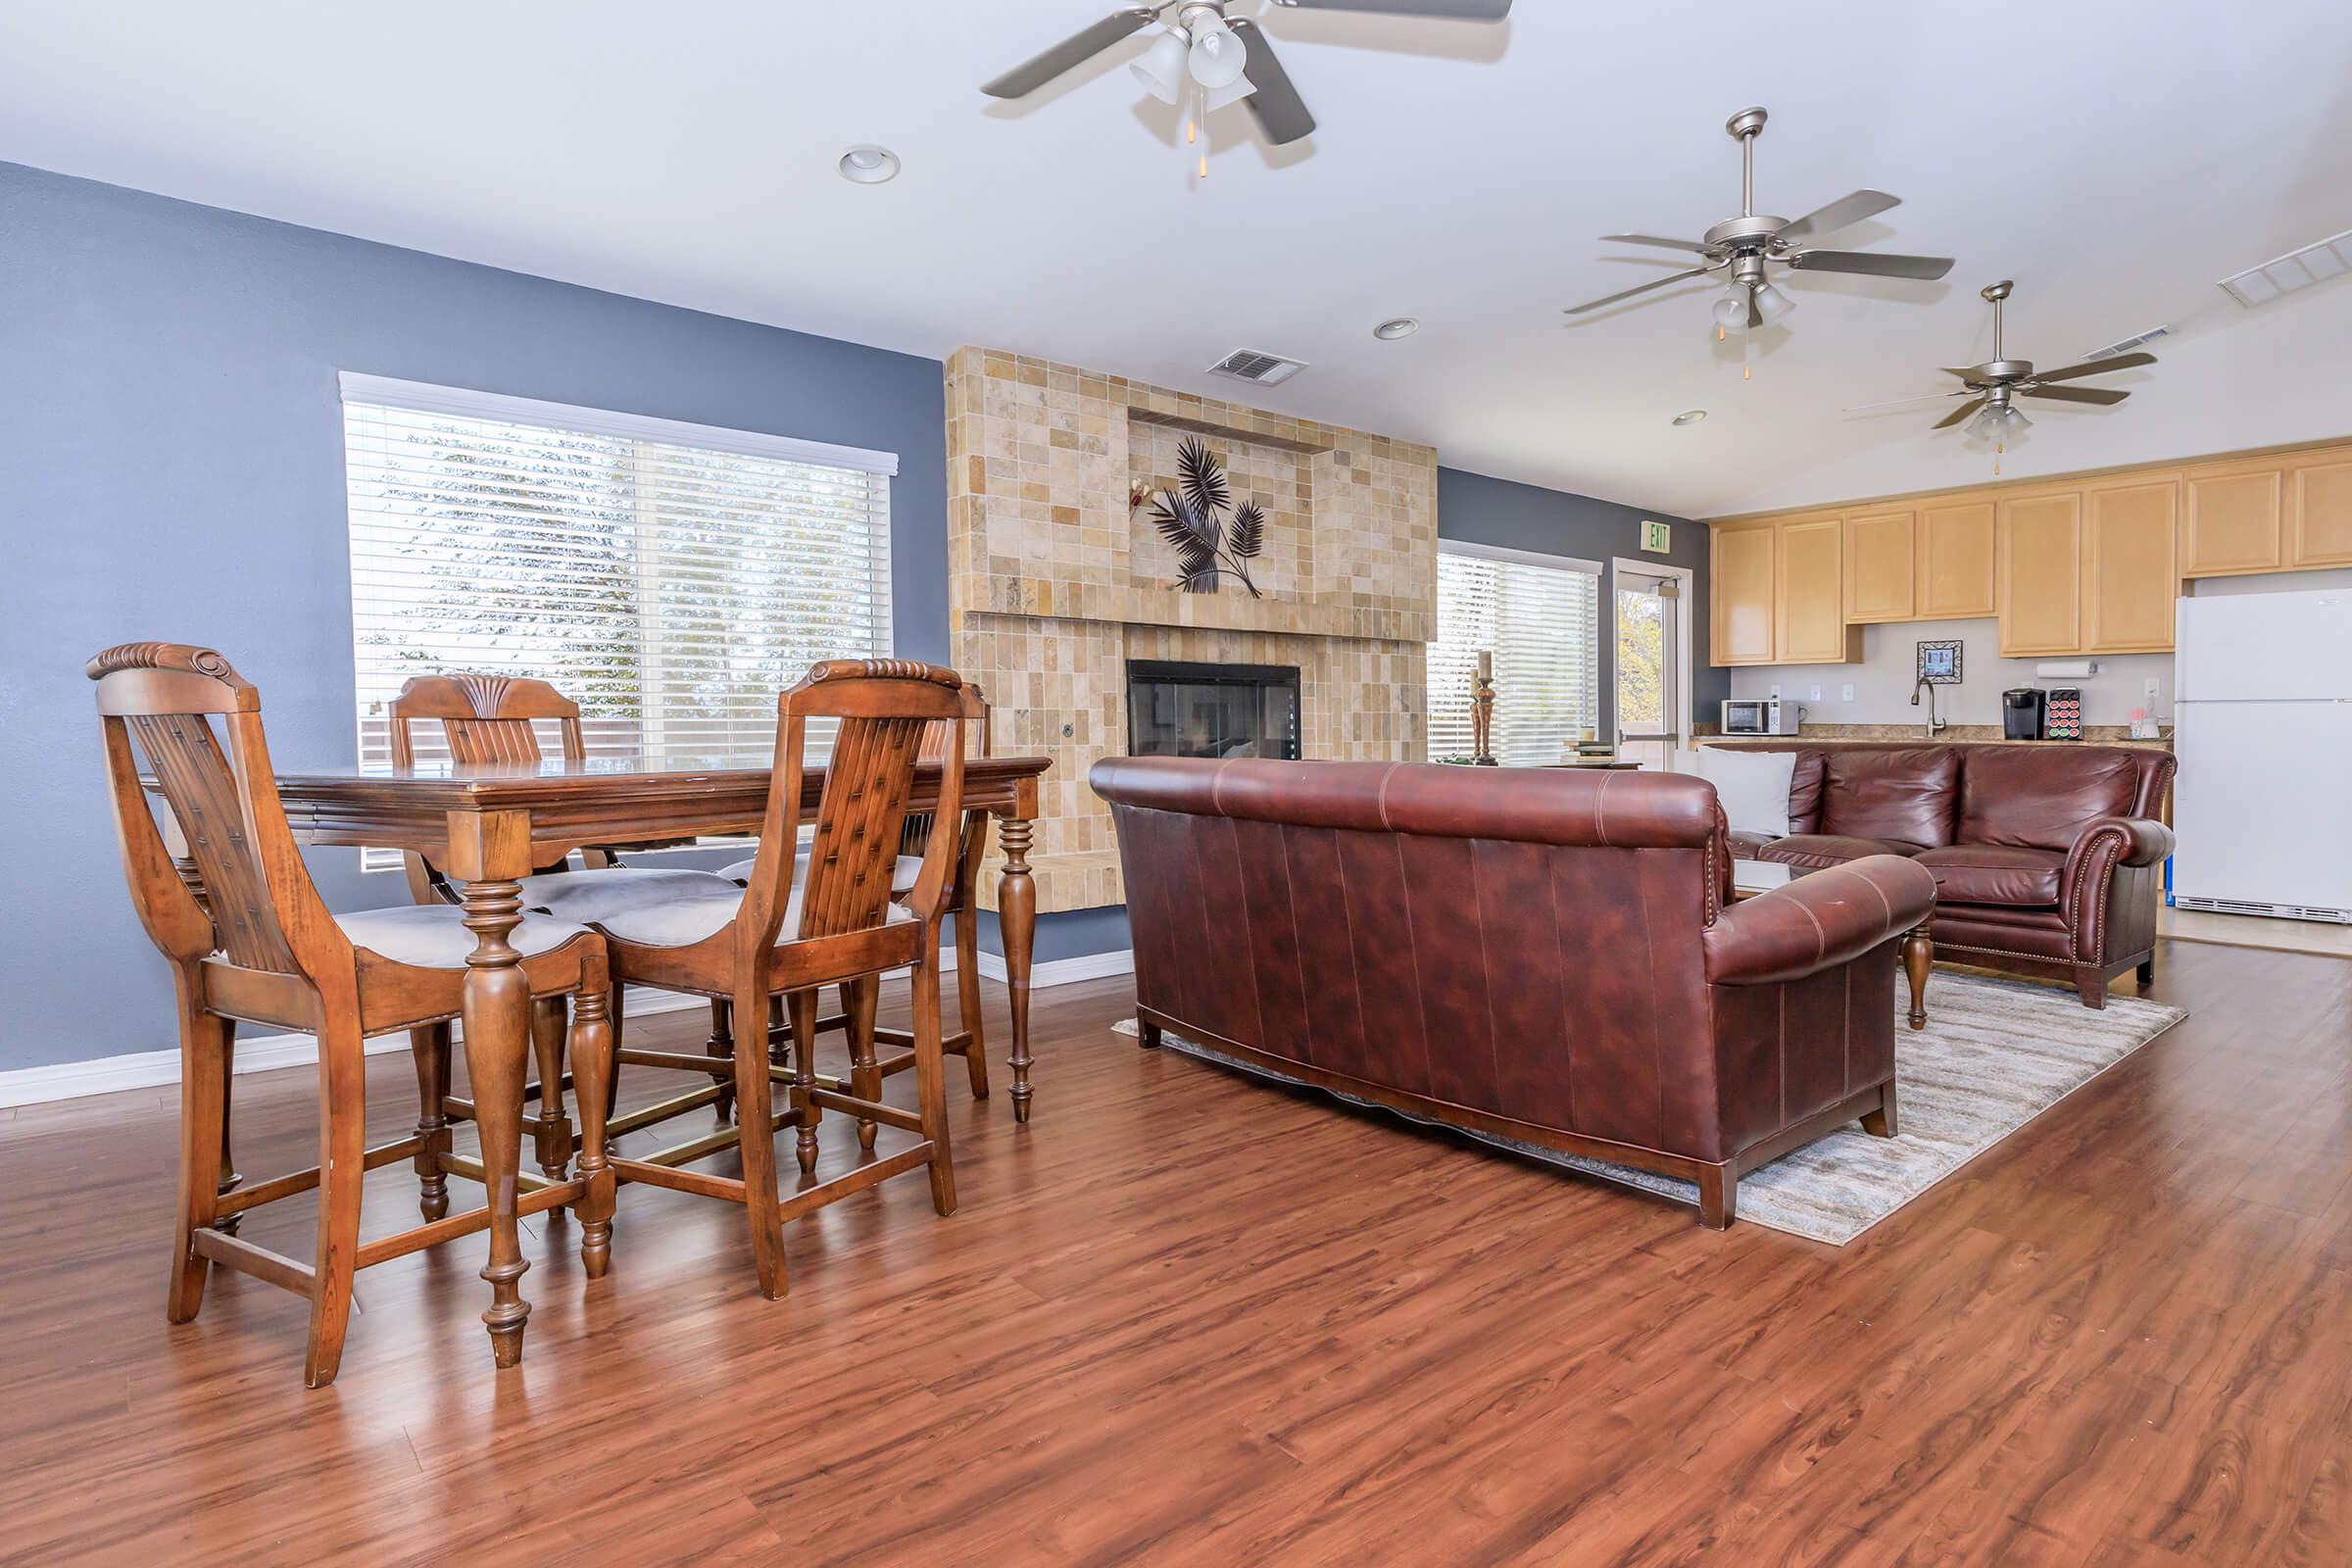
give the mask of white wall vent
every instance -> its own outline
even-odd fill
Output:
[[[2352,230],[2347,230],[2220,281],[2220,286],[2242,306],[2251,309],[2352,270]]]
[[[1261,351],[1239,349],[1209,368],[1209,373],[1261,385],[1279,384],[1305,368],[1305,363]]]
[[[2143,348],[2170,336],[2169,325],[2158,325],[2142,332],[2100,347],[2080,356],[2078,363],[2085,363],[2114,357]]]

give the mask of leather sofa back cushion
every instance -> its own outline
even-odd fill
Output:
[[[1899,749],[1829,750],[1824,755],[1825,779],[1819,831],[1824,834],[1885,840],[1923,847],[1950,845],[1958,809],[1960,758],[1950,747]]]
[[[1797,760],[1791,779],[1788,811],[1790,834],[1806,834],[1824,832],[1821,816],[1825,772],[1825,754],[1815,747],[1796,752]]]
[[[1973,748],[1963,772],[1958,839],[1962,842],[2068,851],[2083,827],[2102,816],[2131,816],[2139,789],[2139,769],[2131,756],[2113,751],[2074,752],[2049,745]]]

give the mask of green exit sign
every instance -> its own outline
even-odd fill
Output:
[[[1671,553],[1670,525],[1664,521],[1645,520],[1641,523],[1641,548],[1643,552],[1664,554]]]

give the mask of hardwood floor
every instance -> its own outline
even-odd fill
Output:
[[[528,1345],[520,1370],[494,1374],[482,1330],[481,1237],[367,1271],[337,1384],[301,1388],[302,1301],[219,1269],[196,1323],[163,1322],[176,1114],[170,1089],[35,1108],[0,1122],[0,1560],[15,1562],[514,1562],[1636,1564],[2346,1564],[2352,1550],[2352,961],[2169,942],[2154,989],[2192,1017],[1861,1240],[1835,1250],[1746,1224],[1710,1234],[1683,1209],[1236,1077],[1108,1033],[1130,997],[1118,980],[1038,994],[1038,1118],[1016,1129],[1006,1094],[975,1105],[951,1073],[960,1212],[937,1220],[921,1184],[888,1183],[789,1229],[790,1298],[760,1299],[739,1210],[643,1187],[622,1191],[609,1279],[583,1281],[570,1220],[526,1220]],[[239,1168],[256,1175],[312,1161],[316,1076],[307,1069],[238,1079]],[[372,1139],[414,1120],[411,1067],[398,1054],[369,1058]],[[367,1234],[414,1222],[414,1176],[390,1166],[368,1179]],[[303,1254],[308,1213],[250,1215],[247,1236]],[[696,1013],[632,1019],[639,1044],[698,1042]],[[828,1117],[823,1175],[855,1156],[854,1124]],[[992,1041],[1004,1040],[1003,992],[989,988]],[[662,1085],[625,1071],[624,1104]]]

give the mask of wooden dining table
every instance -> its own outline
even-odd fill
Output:
[[[510,936],[523,917],[519,880],[583,846],[614,847],[753,834],[762,822],[773,752],[755,755],[695,760],[599,758],[471,766],[444,762],[280,774],[277,785],[293,833],[305,845],[393,848],[419,853],[461,890],[465,925],[476,938],[464,987],[463,1041],[492,1214],[490,1259],[481,1272],[493,1295],[484,1316],[498,1366],[518,1363],[530,1306],[520,1294],[518,1170],[530,1026],[530,996]],[[998,912],[1010,1000],[1011,1099],[1016,1121],[1030,1115],[1029,990],[1035,922],[1035,891],[1028,858],[1047,757],[997,757],[966,760],[961,806],[996,817],[1004,857]],[[933,811],[938,804],[939,767],[924,763],[917,771],[908,810]],[[826,773],[812,765],[804,772],[803,812],[814,811]],[[561,1189],[535,1192],[534,1205],[563,1198]]]

